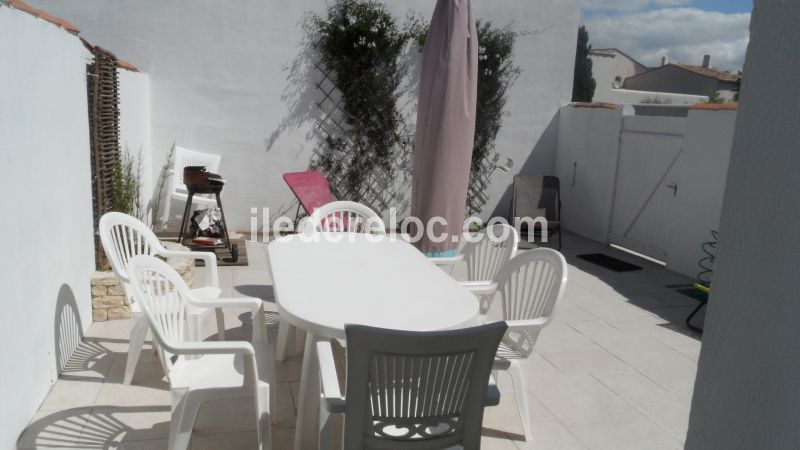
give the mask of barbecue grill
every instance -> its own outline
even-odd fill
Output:
[[[228,249],[234,262],[238,259],[238,249],[237,245],[231,243],[228,233],[227,222],[225,218],[224,211],[220,197],[225,181],[220,175],[213,173],[207,171],[205,166],[186,166],[183,171],[183,180],[187,190],[188,195],[178,238],[178,243],[183,243],[186,226],[192,210],[192,200],[195,194],[213,194],[221,214],[221,220],[224,236],[222,245],[204,246],[202,247],[219,248],[223,247]]]

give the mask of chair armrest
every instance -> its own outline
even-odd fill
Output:
[[[427,259],[437,265],[442,266],[451,265],[461,261],[464,259],[463,254],[459,254],[451,257],[428,257]]]
[[[548,324],[550,320],[551,316],[546,316],[535,319],[529,320],[510,320],[506,321],[508,328],[507,332],[520,331],[527,329],[534,328],[542,328]]]
[[[188,298],[190,304],[197,307],[214,308],[240,308],[249,310],[255,312],[263,307],[263,301],[258,298],[245,297],[237,298],[217,298],[211,299],[194,295],[190,295]]]
[[[494,378],[490,376],[489,383],[487,389],[485,401],[484,406],[488,407],[495,406],[499,405],[501,395]]]
[[[178,251],[172,251],[162,247],[159,251],[159,255],[170,259],[170,257],[199,259],[203,260],[210,273],[211,278],[210,281],[210,287],[218,288],[219,287],[216,255],[211,252]]]
[[[242,341],[212,341],[210,342],[202,341],[200,342],[185,342],[169,344],[165,342],[159,342],[165,349],[171,353],[178,355],[193,355],[216,354],[255,355],[255,351],[253,345],[248,342]]]
[[[497,283],[493,282],[460,282],[459,284],[467,290],[476,295],[486,295],[495,293],[498,287]]]
[[[317,356],[319,361],[320,377],[321,384],[324,401],[324,407],[331,413],[345,413],[345,399],[341,395],[331,344],[328,342],[317,342]]]

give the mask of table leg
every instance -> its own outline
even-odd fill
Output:
[[[305,340],[305,349],[303,357],[295,435],[295,450],[316,450],[318,446],[317,442],[319,432],[317,422],[319,418],[320,396],[321,396],[319,370],[316,352],[316,343],[321,339],[317,336],[308,333]]]

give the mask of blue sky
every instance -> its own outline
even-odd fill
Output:
[[[595,48],[616,47],[636,58],[645,65],[657,65],[665,55],[669,61],[700,65],[704,54],[712,55],[712,65],[724,70],[737,71],[742,67],[749,37],[749,21],[752,8],[752,0],[582,0],[582,22],[589,30],[591,43]]]
[[[753,7],[753,0],[698,0],[691,3],[692,5],[700,9],[730,13],[751,12]]]

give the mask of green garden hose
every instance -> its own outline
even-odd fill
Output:
[[[701,269],[696,278],[698,284],[706,287],[710,287],[714,264],[718,238],[718,231],[714,230],[711,230],[711,235],[713,240],[704,242],[701,247],[706,256],[705,256],[698,261],[698,264]]]

